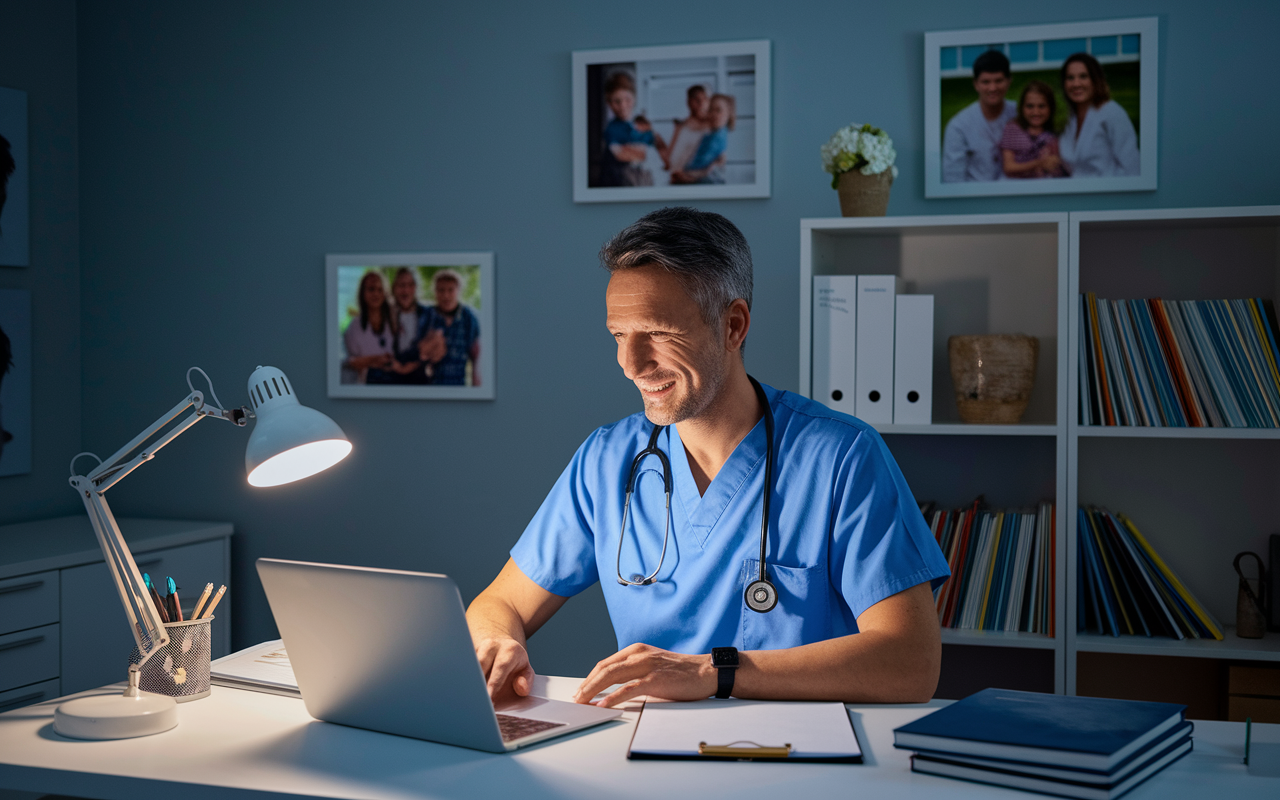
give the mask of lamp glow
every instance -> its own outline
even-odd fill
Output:
[[[254,487],[268,487],[282,485],[308,477],[332,466],[347,456],[352,450],[351,442],[344,440],[325,440],[299,446],[279,454],[262,463],[248,474],[248,482]]]

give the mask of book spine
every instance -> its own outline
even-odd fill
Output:
[[[1224,427],[1225,418],[1210,388],[1201,355],[1193,343],[1180,304],[1175,301],[1162,301],[1166,318],[1168,319],[1177,344],[1191,375],[1193,391],[1208,426]]]
[[[1126,526],[1135,539],[1157,566],[1161,572],[1209,631],[1215,639],[1221,641],[1224,637],[1221,626],[1196,599],[1162,559],[1133,523],[1122,515],[1117,515],[1118,519]]]
[[[1095,369],[1101,391],[1102,418],[1108,426],[1118,425],[1112,404],[1101,342],[1101,335],[1098,317],[1098,304],[1096,294],[1090,291],[1086,296],[1093,341]]]
[[[1183,379],[1184,368],[1180,361],[1168,322],[1163,313],[1163,307],[1158,298],[1151,300],[1147,304],[1151,314],[1161,350],[1164,355],[1175,399],[1174,413],[1177,420],[1176,425],[1181,427],[1203,425],[1194,415],[1194,401]]]

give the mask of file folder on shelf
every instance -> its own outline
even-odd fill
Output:
[[[856,416],[866,422],[874,424],[891,424],[893,420],[893,394],[895,297],[902,281],[894,275],[859,275],[858,280],[858,292],[856,330]]]
[[[812,374],[811,397],[834,410],[855,415],[855,353],[857,290],[857,275],[833,275],[813,277]]]
[[[934,295],[897,295],[896,302],[894,349],[893,424],[932,424],[933,377],[933,347]]]

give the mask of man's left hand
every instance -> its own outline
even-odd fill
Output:
[[[675,701],[690,701],[703,699],[716,693],[718,678],[709,655],[690,655],[671,652],[644,644],[634,644],[599,662],[583,682],[573,698],[577,703],[590,703],[599,692],[615,684],[622,684],[619,688],[600,700],[597,705],[604,707],[614,707],[636,696],[644,695]]]

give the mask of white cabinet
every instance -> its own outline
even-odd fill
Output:
[[[1280,531],[1280,429],[1088,427],[1078,424],[1078,295],[1090,291],[1107,298],[1218,299],[1248,297],[1280,299],[1280,206],[1269,207],[1001,215],[815,219],[801,220],[799,378],[802,393],[811,394],[812,276],[843,274],[893,274],[905,280],[907,293],[934,294],[934,425],[877,425],[918,498],[956,509],[982,493],[991,507],[1025,507],[1044,497],[1056,501],[1055,636],[944,630],[943,685],[954,666],[994,685],[1016,685],[1020,672],[1049,670],[1053,691],[1075,693],[1079,653],[1102,653],[1209,658],[1221,661],[1280,662],[1280,633],[1257,640],[1238,639],[1230,629],[1224,642],[1077,634],[1077,505],[1100,504],[1130,516],[1197,597],[1229,628],[1234,624],[1236,583],[1231,559],[1242,549],[1265,555],[1266,536]],[[956,409],[945,346],[950,334],[1027,333],[1041,339],[1033,398],[1021,425],[962,425]]]
[[[126,617],[86,516],[77,516],[0,527],[5,556],[0,565],[0,711],[124,680],[133,641]],[[172,575],[181,589],[184,611],[189,613],[206,581],[216,586],[229,583],[231,524],[224,523],[123,519],[119,523],[139,567],[159,580]],[[230,652],[231,603],[225,598],[218,606],[212,631],[212,654],[215,659]]]

